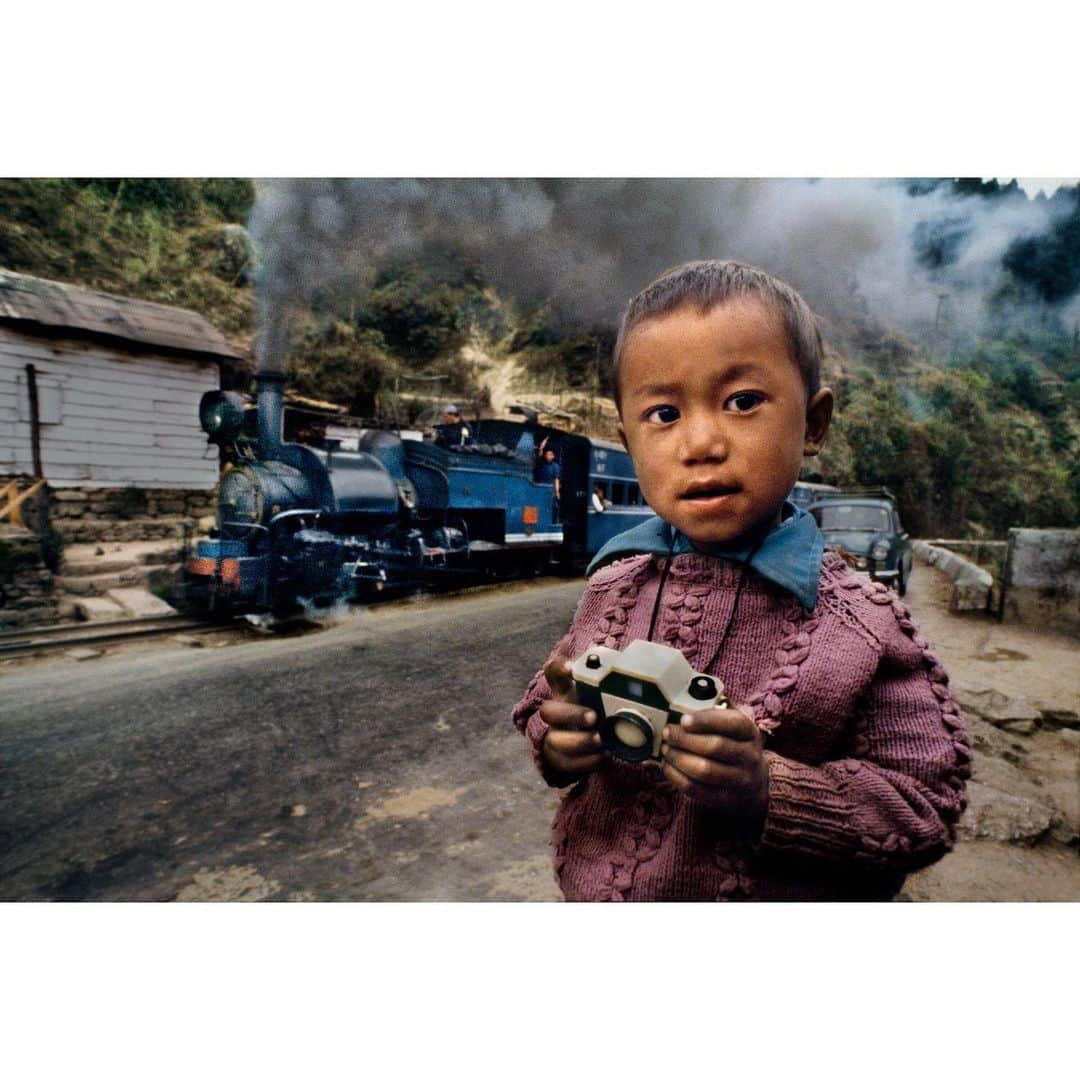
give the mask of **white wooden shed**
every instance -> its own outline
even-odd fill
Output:
[[[52,488],[167,488],[208,491],[219,481],[219,456],[198,425],[198,403],[203,392],[220,387],[221,360],[239,356],[221,333],[202,316],[184,309],[104,293],[0,270],[0,475],[42,475]]]

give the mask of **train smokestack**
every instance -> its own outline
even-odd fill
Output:
[[[258,438],[260,455],[264,460],[280,456],[282,440],[283,390],[285,377],[281,372],[263,370],[256,373],[256,385],[258,416]]]

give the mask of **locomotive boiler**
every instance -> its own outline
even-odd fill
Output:
[[[224,391],[207,392],[200,403],[200,422],[210,441],[223,447],[229,465],[220,482],[214,530],[198,540],[185,563],[184,582],[189,606],[211,614],[270,612],[278,617],[358,599],[392,588],[415,588],[451,578],[460,581],[517,576],[554,567],[564,571],[579,567],[611,536],[652,514],[642,501],[627,454],[618,445],[542,427],[532,415],[523,422],[484,419],[470,426],[474,437],[467,445],[440,445],[381,430],[362,430],[356,451],[343,451],[330,442],[319,448],[282,440],[283,375],[262,371],[256,375],[256,424],[252,428],[239,395]],[[556,504],[552,484],[534,480],[536,447],[546,434],[557,443],[562,470],[562,502]],[[591,495],[599,487],[610,495],[595,508]]]

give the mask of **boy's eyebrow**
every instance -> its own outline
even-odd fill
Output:
[[[682,382],[651,382],[640,386],[624,389],[624,396],[629,397],[646,397],[672,395],[682,390]],[[721,370],[714,381],[724,384],[741,379],[749,375],[759,376],[763,373],[760,363],[750,362],[738,362]]]
[[[626,396],[633,397],[669,396],[678,392],[680,388],[680,383],[649,383],[642,386],[635,387],[627,392]]]

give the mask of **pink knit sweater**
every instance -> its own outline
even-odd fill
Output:
[[[952,845],[971,757],[967,734],[948,687],[948,677],[920,635],[903,603],[884,587],[853,573],[838,555],[827,551],[822,564],[818,604],[809,614],[788,593],[755,573],[718,558],[694,554],[675,556],[664,589],[655,639],[680,648],[695,669],[721,677],[732,704],[748,711],[763,732],[770,775],[768,813],[763,832],[754,842],[739,838],[716,813],[691,802],[654,770],[607,759],[597,771],[565,789],[552,826],[556,878],[570,900],[828,899],[887,898],[896,894],[908,872],[938,860]],[[640,554],[607,566],[591,578],[568,633],[552,653],[576,658],[592,643],[618,648],[647,635],[664,559]],[[540,772],[553,786],[565,782],[548,771],[539,751],[547,729],[537,710],[551,691],[539,672],[512,713],[515,725],[526,735]],[[719,653],[742,573],[746,574],[736,618]]]

